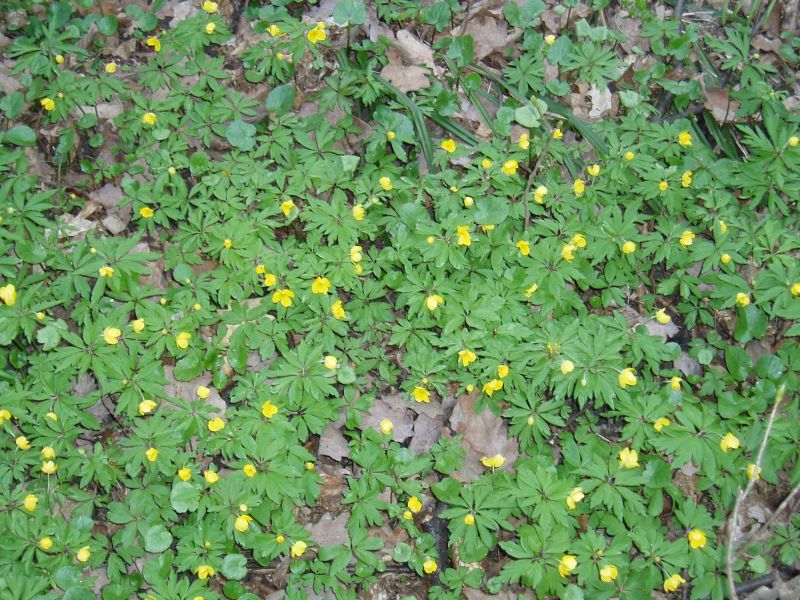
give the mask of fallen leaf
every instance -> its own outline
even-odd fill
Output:
[[[482,15],[484,16],[471,18],[468,22],[465,34],[472,35],[474,42],[474,51],[476,59],[482,59],[496,52],[505,49],[509,42],[508,29],[507,25],[505,21],[499,21],[487,15]],[[453,31],[453,36],[461,34],[460,27]]]
[[[328,457],[339,462],[342,458],[349,457],[349,447],[343,435],[335,423],[327,425],[320,438],[318,450],[318,454]]]
[[[407,64],[416,66],[423,65],[428,67],[434,70],[434,58],[433,49],[428,45],[424,43],[407,30],[399,30],[395,35],[394,45],[399,51],[403,59]]]
[[[409,404],[398,395],[390,395],[375,400],[367,413],[362,419],[362,428],[368,428],[379,429],[380,422],[384,419],[390,419],[394,426],[392,437],[393,441],[403,442],[409,438],[414,430],[414,423],[407,411]]]
[[[416,66],[406,66],[390,63],[383,68],[380,75],[395,86],[400,90],[405,93],[429,88],[431,84],[428,78],[428,73],[427,69]]]
[[[739,102],[735,100],[731,100],[727,89],[718,87],[713,87],[706,90],[706,98],[704,107],[711,112],[717,122],[721,124],[732,122],[739,108]]]
[[[309,527],[310,537],[320,546],[334,546],[347,543],[349,540],[349,536],[347,526],[347,521],[349,517],[349,512],[344,512],[335,517],[330,513],[326,513],[315,523]]]

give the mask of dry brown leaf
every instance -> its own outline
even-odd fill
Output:
[[[711,112],[717,122],[721,124],[732,122],[739,108],[739,102],[730,99],[728,90],[724,88],[716,87],[706,89],[706,98],[704,107]]]
[[[400,30],[395,34],[394,45],[401,54],[403,59],[407,64],[417,66],[422,65],[434,69],[434,56],[432,48],[420,40],[407,30]]]
[[[424,68],[416,66],[406,66],[390,63],[383,68],[380,75],[389,82],[405,93],[429,88],[431,84],[428,75],[428,70]]]
[[[492,54],[497,51],[503,50],[509,42],[508,29],[507,25],[505,21],[499,21],[485,14],[484,16],[471,18],[468,23],[466,29],[466,34],[471,35],[474,41],[474,51],[476,59],[482,59]],[[453,35],[460,35],[460,28],[453,30]]]

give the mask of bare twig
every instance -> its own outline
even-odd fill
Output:
[[[536,175],[544,157],[547,155],[553,139],[552,132],[548,131],[548,139],[544,147],[537,157],[529,175],[523,195],[525,220],[525,229],[529,226],[530,221],[529,198],[531,188]]]
[[[754,530],[747,533],[738,543],[740,547],[758,536],[762,531],[767,531],[780,513],[789,506],[794,499],[800,492],[800,483],[798,483],[791,491],[776,509],[765,523]]]
[[[760,447],[757,454],[752,477],[750,477],[744,491],[740,491],[735,502],[734,509],[728,524],[728,540],[726,558],[726,572],[731,600],[739,600],[733,574],[733,568],[734,552],[736,544],[735,535],[740,510],[745,499],[751,491],[757,479],[756,475],[760,472],[762,459],[780,406],[785,392],[785,386],[780,386],[776,394],[775,400]]]

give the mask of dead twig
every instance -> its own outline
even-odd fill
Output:
[[[761,464],[770,434],[785,393],[785,386],[781,386],[776,393],[775,400],[760,447],[757,454],[753,471],[753,476],[749,478],[747,485],[744,490],[739,492],[728,525],[728,540],[726,556],[726,572],[731,600],[739,600],[733,574],[733,563],[736,544],[735,535],[740,510],[745,499],[751,492],[761,468]]]

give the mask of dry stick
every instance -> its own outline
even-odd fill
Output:
[[[761,463],[769,437],[785,392],[785,386],[781,385],[777,391],[773,408],[768,421],[764,436],[758,451],[753,472],[744,491],[738,494],[728,526],[728,542],[726,558],[726,570],[731,600],[739,600],[733,576],[733,563],[735,542],[734,538],[740,509],[744,500],[751,492],[761,468]]]
[[[553,140],[552,132],[548,132],[548,140],[541,152],[538,156],[531,170],[523,195],[525,219],[525,229],[529,226],[530,219],[529,202],[529,193],[533,183],[534,179],[543,159],[547,153]]]
[[[768,520],[762,525],[747,534],[741,539],[739,541],[737,545],[741,546],[747,543],[757,536],[763,531],[768,530],[777,517],[784,509],[788,507],[796,495],[797,496],[800,491],[800,482],[791,491],[772,514]]]

